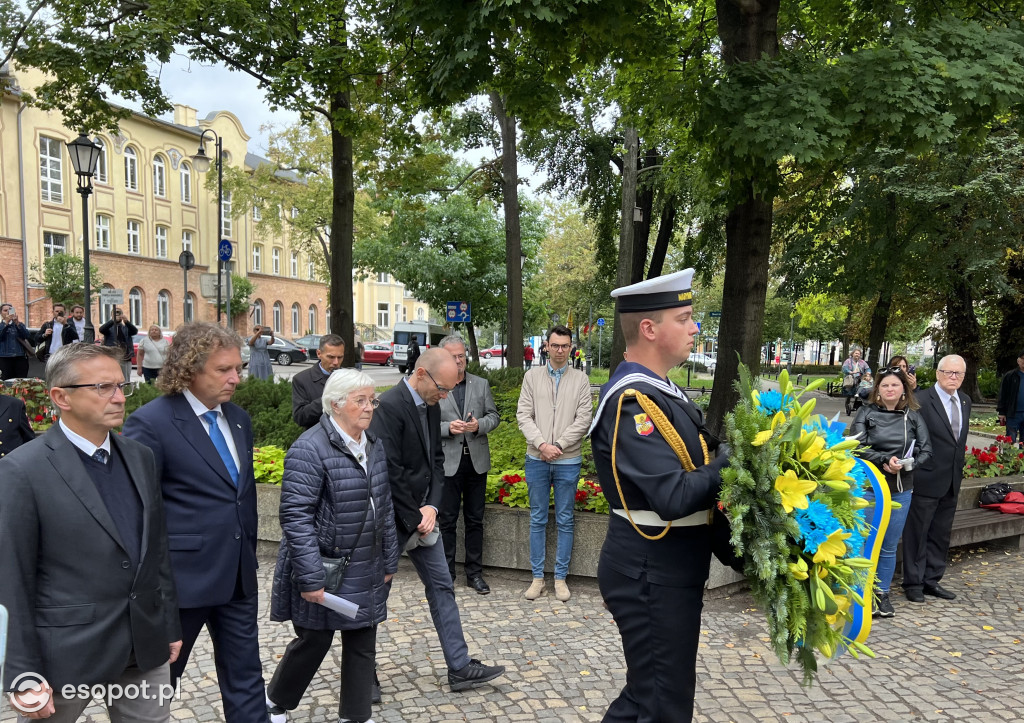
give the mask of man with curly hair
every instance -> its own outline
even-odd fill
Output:
[[[156,385],[165,395],[146,404],[130,416],[124,426],[124,435],[146,444],[153,452],[161,475],[172,569],[177,587],[183,642],[180,658],[171,666],[171,681],[177,684],[202,626],[207,625],[212,640],[226,723],[260,723],[268,720],[258,639],[258,617],[256,544],[257,522],[252,426],[248,413],[230,402],[242,371],[240,336],[216,324],[196,322],[179,327]]]

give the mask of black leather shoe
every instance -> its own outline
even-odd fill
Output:
[[[380,682],[375,670],[374,675],[374,680],[371,691],[371,704],[381,704],[382,700],[382,694]]]
[[[917,588],[909,588],[904,590],[907,601],[918,603],[925,603],[923,592]]]
[[[448,670],[448,680],[451,690],[456,692],[468,689],[488,682],[504,674],[505,670],[504,666],[488,666],[475,659],[471,659],[470,663],[458,671]]]
[[[947,600],[952,600],[956,598],[956,594],[943,588],[939,585],[932,586],[924,586],[923,590],[924,594]]]
[[[478,594],[485,595],[490,593],[490,588],[481,576],[477,575],[472,577],[467,578],[467,586],[473,588]]]

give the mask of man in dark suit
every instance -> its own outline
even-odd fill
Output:
[[[252,463],[253,438],[249,414],[230,402],[242,371],[241,339],[233,332],[213,323],[192,323],[179,327],[157,383],[164,395],[141,407],[127,419],[123,434],[152,448],[161,476],[172,568],[178,592],[183,640],[182,654],[171,670],[172,681],[178,682],[201,628],[206,624],[212,637],[226,723],[257,723],[268,720],[258,638],[258,617],[256,541],[257,521],[255,481]]]
[[[448,670],[448,682],[453,691],[465,690],[487,682],[503,674],[505,670],[503,666],[487,666],[469,656],[443,545],[437,526],[437,512],[442,499],[444,476],[444,459],[440,438],[440,415],[437,405],[440,399],[450,393],[458,379],[458,371],[451,354],[443,349],[435,348],[422,353],[411,375],[381,395],[379,407],[372,420],[370,431],[381,439],[385,446],[399,545],[405,547],[424,585],[433,623],[438,634]]]
[[[121,348],[122,356],[121,366],[126,380],[130,380],[132,369],[131,361],[134,349],[133,338],[138,332],[137,327],[124,317],[121,309],[114,307],[112,318],[99,327],[99,332],[103,338],[103,346]]]
[[[319,363],[293,376],[292,380],[293,420],[304,429],[310,429],[318,423],[323,413],[321,399],[326,381],[332,372],[340,368],[344,359],[345,345],[344,340],[336,334],[328,334],[321,337],[319,345]]]
[[[37,347],[36,355],[39,361],[46,362],[50,356],[62,346],[74,343],[80,340],[75,326],[66,316],[64,304],[57,303],[52,306],[52,319],[42,325],[36,334],[34,342]]]
[[[80,343],[63,347],[52,355],[47,371],[50,398],[61,418],[47,433],[0,459],[0,602],[10,612],[10,636],[4,686],[21,721],[38,718],[64,723],[75,722],[91,700],[90,687],[106,685],[111,720],[168,721],[172,687],[167,663],[174,663],[182,645],[157,469],[151,452],[141,444],[109,432],[123,421],[126,395],[133,387],[124,383],[116,350]],[[151,692],[130,699],[114,693],[144,686]],[[65,698],[66,686],[87,691]]]
[[[4,457],[18,447],[34,439],[35,434],[31,427],[27,416],[25,404],[20,399],[0,392],[0,458]]]
[[[944,574],[952,526],[962,479],[971,406],[971,400],[958,392],[964,377],[967,363],[959,355],[942,357],[938,365],[935,385],[919,394],[920,412],[928,428],[932,449],[931,459],[916,470],[914,482],[914,491],[903,536],[903,589],[910,602],[924,602],[924,594],[952,601],[957,595],[938,584]]]

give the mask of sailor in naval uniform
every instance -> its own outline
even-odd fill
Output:
[[[727,463],[729,450],[704,429],[702,413],[668,377],[669,370],[688,359],[698,328],[692,319],[692,268],[613,291],[626,343],[625,360],[602,390],[591,430],[593,451],[602,489],[610,504],[612,513],[598,568],[600,591],[620,631],[627,668],[627,683],[602,720],[670,723],[692,719],[702,598],[712,552],[724,539],[714,509],[721,484],[720,471]]]

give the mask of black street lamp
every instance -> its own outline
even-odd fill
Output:
[[[102,153],[102,145],[89,139],[83,132],[76,139],[66,144],[78,182],[77,189],[82,197],[84,282],[84,303],[85,309],[84,342],[93,343],[95,339],[95,332],[92,322],[91,313],[92,305],[91,294],[89,229],[88,196],[93,192],[92,180]]]
[[[218,252],[217,271],[217,323],[221,323],[222,278],[223,264],[220,260],[219,253],[220,238],[223,232],[223,150],[221,137],[211,129],[207,129],[202,132],[199,141],[199,147],[196,153],[191,157],[196,170],[201,173],[207,172],[210,168],[211,162],[205,151],[205,139],[208,132],[215,140],[215,154],[217,161],[218,203],[218,224],[214,248]],[[228,318],[229,327],[232,321]]]

